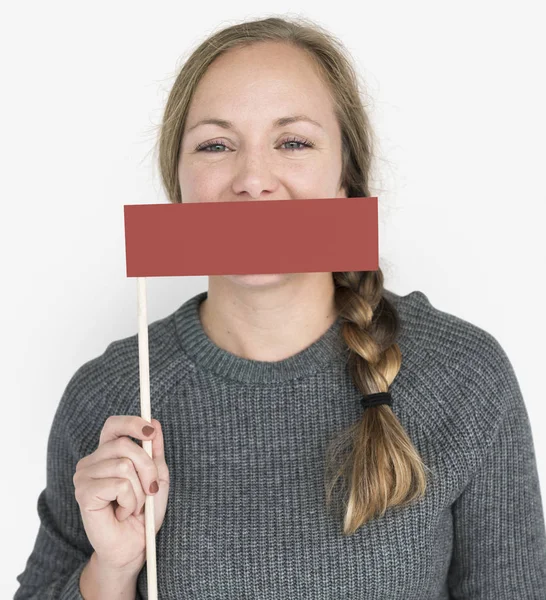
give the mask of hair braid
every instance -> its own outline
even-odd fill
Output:
[[[370,519],[384,514],[388,507],[408,504],[422,496],[426,487],[425,465],[389,405],[380,405],[365,409],[360,420],[333,440],[328,447],[327,469],[338,468],[326,485],[327,505],[331,503],[333,489],[341,476],[350,489],[349,497],[343,501],[346,509],[343,524],[343,534],[350,534]],[[348,367],[355,386],[365,395],[377,392],[387,392],[401,365],[401,352],[396,341],[399,330],[399,318],[393,306],[383,295],[383,271],[353,272],[337,272],[333,274],[336,287],[335,300],[337,311],[343,321],[342,334],[349,350]]]

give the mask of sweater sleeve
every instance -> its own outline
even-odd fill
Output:
[[[495,366],[484,379],[489,390],[487,394],[495,394],[495,404],[502,407],[495,431],[482,433],[490,440],[483,453],[483,459],[462,492],[452,505],[453,529],[454,536],[452,558],[448,576],[449,591],[453,600],[544,600],[546,596],[546,530],[531,427],[519,384],[507,355],[493,337],[493,344],[490,364]],[[489,421],[490,413],[481,423]]]
[[[83,377],[85,371],[91,366],[90,362],[79,369],[69,382],[55,414],[48,438],[46,486],[38,496],[37,508],[40,524],[34,546],[23,572],[16,577],[20,585],[13,600],[84,600],[79,587],[80,574],[94,551],[87,537],[76,498],[73,480],[77,462],[88,453],[87,443],[82,443],[81,438],[86,434],[95,441],[93,448],[97,448],[99,436],[95,436],[96,423],[91,421],[93,411],[88,409],[93,405],[93,396],[103,392],[92,380]],[[137,590],[136,600],[142,600]],[[95,419],[102,416],[94,414]]]

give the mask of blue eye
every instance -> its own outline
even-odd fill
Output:
[[[196,151],[209,150],[207,149],[215,147],[219,146],[223,146],[225,149],[226,147],[223,143],[219,142],[213,142],[213,143],[206,145],[201,145],[196,148]]]
[[[281,141],[281,146],[285,144],[292,143],[300,144],[299,148],[295,147],[289,148],[284,148],[291,151],[304,149],[301,146],[305,147],[310,148],[314,147],[315,143],[305,139],[292,138],[284,140],[282,143]],[[221,147],[229,149],[226,145],[219,141],[214,141],[210,143],[204,145],[200,145],[194,150],[199,151],[207,151],[211,153],[221,153],[208,149],[216,147]],[[222,150],[223,153],[226,150]]]
[[[283,145],[289,143],[296,143],[308,148],[312,148],[315,144],[307,140],[303,139],[291,138],[293,139],[288,139],[282,142],[281,145]],[[286,149],[293,150],[297,150],[301,148],[288,148]]]

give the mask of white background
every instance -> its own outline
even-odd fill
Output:
[[[277,2],[132,2],[14,2],[0,20],[1,100],[1,269],[3,444],[0,597],[12,597],[38,532],[37,497],[45,486],[47,441],[52,418],[67,382],[80,365],[103,352],[110,341],[137,333],[136,281],[125,276],[123,204],[166,202],[152,150],[167,94],[185,55],[209,33],[235,22],[279,14],[305,14],[339,37],[352,54],[372,104],[371,118],[381,145],[372,193],[380,198],[380,262],[388,288],[402,294],[421,289],[436,307],[479,325],[497,338],[513,363],[532,423],[538,468],[546,505],[546,467],[544,353],[545,176],[546,100],[543,66],[546,47],[538,1],[496,2],[373,1],[353,3]],[[207,285],[207,277],[148,279],[148,322],[162,318]]]

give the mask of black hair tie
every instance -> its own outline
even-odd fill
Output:
[[[374,406],[384,404],[392,406],[392,398],[390,392],[381,392],[365,395],[361,398],[361,404],[364,409]]]

